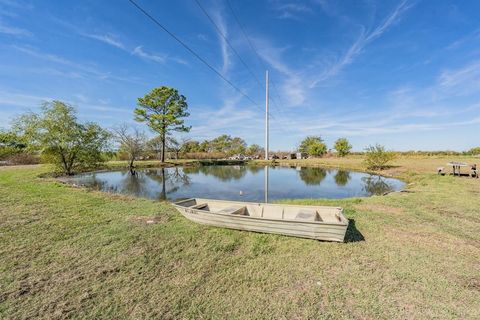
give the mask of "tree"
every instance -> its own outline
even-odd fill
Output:
[[[260,146],[256,144],[253,144],[249,146],[246,151],[246,154],[250,156],[253,156],[261,154],[264,152],[264,149]]]
[[[366,151],[365,158],[365,163],[368,169],[376,170],[377,169],[381,170],[387,167],[388,162],[392,161],[396,157],[395,153],[390,151],[386,151],[385,147],[381,145],[377,144],[374,146],[369,146],[364,150]]]
[[[128,156],[128,167],[131,174],[135,174],[134,165],[134,161],[138,160],[146,151],[147,140],[145,134],[136,128],[130,128],[125,124],[113,129],[115,138],[120,145],[119,150],[121,152],[125,152]]]
[[[233,138],[229,135],[225,134],[215,138],[209,142],[209,151],[222,152],[228,155],[241,154],[245,153],[246,147],[247,145],[245,141],[239,137],[235,137]]]
[[[162,142],[161,161],[164,162],[165,160],[166,138],[167,134],[173,131],[182,132],[188,132],[191,127],[184,126],[184,121],[182,118],[188,117],[189,113],[187,111],[188,107],[185,96],[179,94],[178,90],[165,86],[155,88],[143,97],[138,99],[138,107],[134,110],[135,116],[135,120],[139,122],[146,122],[150,129],[159,134]]]
[[[226,153],[230,155],[237,154],[244,154],[246,150],[247,145],[245,141],[242,138],[238,137],[234,137],[231,141],[229,146],[227,148]]]
[[[200,144],[198,141],[192,140],[186,140],[182,142],[181,151],[182,154],[193,153],[202,151],[201,150]]]
[[[212,151],[211,149],[210,142],[208,140],[204,140],[199,146],[199,150],[197,151],[202,152],[208,152]]]
[[[475,147],[471,149],[468,152],[469,154],[474,155],[480,155],[480,147]]]
[[[175,159],[178,160],[182,145],[178,140],[172,137],[167,137],[167,149],[169,152],[173,152],[175,155]]]
[[[150,152],[155,154],[160,161],[161,158],[161,154],[163,146],[162,136],[157,136],[147,141],[146,147],[148,150]]]
[[[22,141],[22,138],[18,136],[15,132],[9,131],[0,131],[0,160],[6,159],[19,153],[23,152],[26,147],[26,143]]]
[[[340,138],[335,141],[334,148],[337,152],[340,157],[343,157],[350,153],[350,151],[352,148],[351,144],[349,142],[346,138]]]
[[[327,152],[327,148],[320,136],[308,136],[303,140],[298,148],[300,152],[305,153],[306,153],[311,156],[320,156],[326,153]]]
[[[29,142],[28,148],[31,150],[36,150],[40,151],[44,160],[55,165],[67,175],[71,175],[76,169],[94,167],[103,161],[102,152],[106,150],[110,135],[108,132],[95,123],[88,123],[82,124],[77,122],[75,109],[70,105],[60,101],[56,100],[44,103],[39,114],[33,113],[25,114],[14,120],[13,126],[14,130],[18,135],[22,136],[22,140]]]

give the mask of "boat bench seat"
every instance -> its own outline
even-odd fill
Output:
[[[209,210],[208,205],[208,203],[199,203],[201,204],[197,204],[190,207],[190,208],[194,209],[207,210],[207,211]]]
[[[305,210],[301,209],[301,211],[300,209],[295,217],[296,220],[313,221],[322,221],[322,219],[318,213],[317,211],[309,210]]]
[[[249,215],[246,207],[244,206],[230,206],[217,211],[217,213],[224,214],[243,215]]]

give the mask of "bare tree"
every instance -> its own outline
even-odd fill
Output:
[[[172,137],[168,137],[170,138],[167,138],[167,147],[169,151],[174,153],[175,155],[175,159],[178,160],[179,158],[179,154],[181,150],[182,145],[178,142],[178,140]]]
[[[131,174],[135,174],[134,165],[134,161],[139,159],[144,153],[146,149],[146,143],[147,139],[144,133],[136,128],[130,126],[123,124],[113,129],[114,135],[117,141],[120,145],[120,151],[127,154],[129,159],[129,169]]]

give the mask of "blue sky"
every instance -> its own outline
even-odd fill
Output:
[[[231,6],[257,53],[251,49],[226,0],[199,0],[255,76],[250,73],[193,0],[162,1],[142,0],[136,1],[257,103],[255,105],[233,89],[164,32],[159,29],[126,0],[94,1],[0,0],[0,127],[8,128],[10,120],[20,113],[37,110],[42,100],[60,99],[75,105],[82,120],[95,121],[108,128],[124,122],[132,123],[136,99],[154,87],[164,85],[175,87],[187,97],[191,115],[187,122],[193,130],[186,136],[197,139],[207,139],[225,133],[245,138],[248,143],[263,144],[265,91],[263,87],[265,67],[269,69],[271,78],[271,149],[292,150],[305,135],[321,135],[330,147],[338,137],[347,137],[358,151],[370,144],[379,143],[396,150],[464,150],[479,145],[480,105],[480,1],[400,1],[374,0],[330,1],[230,0]]]

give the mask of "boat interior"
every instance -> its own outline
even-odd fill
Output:
[[[280,220],[293,220],[309,222],[318,222],[342,224],[348,223],[348,221],[341,213],[341,208],[335,207],[298,206],[290,205],[284,205],[257,203],[247,203],[202,199],[188,199],[176,203],[176,205],[192,209],[206,211],[219,214],[248,216],[260,218]]]

